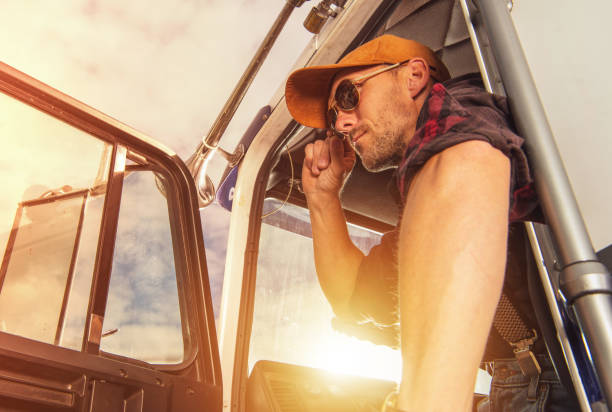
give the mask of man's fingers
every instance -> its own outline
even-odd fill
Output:
[[[341,141],[343,146],[343,162],[345,166],[345,170],[352,170],[356,162],[356,154],[355,150],[349,141],[349,136]]]
[[[351,144],[350,141],[351,138],[348,135],[347,137],[341,140],[343,147],[344,153],[344,157],[355,157],[355,150]]]
[[[321,141],[317,140],[313,142],[313,155],[311,165],[311,172],[314,176],[318,176],[320,172],[319,168],[318,167],[318,161],[319,155],[321,151]]]
[[[352,168],[352,163],[347,166],[347,158],[354,157],[354,153],[350,147],[345,147],[344,143],[335,135],[322,140],[317,140],[305,146],[305,155],[303,167],[308,169],[313,176],[319,176],[321,172],[327,169],[331,166],[331,170],[333,174],[341,176],[343,173]]]
[[[336,174],[341,175],[352,170],[356,160],[356,153],[346,139],[341,139],[337,137],[333,137],[330,141],[330,151],[332,159],[332,168]]]
[[[316,161],[316,166],[320,172],[325,169],[329,166],[330,162],[330,158],[329,149],[330,151],[328,140],[325,140],[317,140],[315,143],[315,158],[312,160]]]
[[[305,155],[303,165],[303,169],[307,169],[311,171],[312,169],[314,146],[312,143],[310,143],[306,145],[305,150]]]
[[[334,172],[341,175],[346,171],[343,164],[344,152],[344,148],[342,143],[339,138],[335,137],[328,138],[330,147],[331,164]]]

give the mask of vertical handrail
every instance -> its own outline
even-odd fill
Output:
[[[564,293],[575,314],[593,360],[602,390],[608,405],[612,405],[612,336],[609,332],[612,328],[612,282],[606,268],[598,262],[563,165],[548,122],[513,23],[505,3],[499,0],[479,0],[480,11],[485,24],[518,131],[526,140],[526,147],[529,154],[541,206],[549,224],[562,267],[561,284]]]
[[[468,0],[460,0],[460,4],[466,23],[466,27],[468,31],[475,55],[476,61],[483,79],[485,89],[490,93],[494,93],[494,92],[488,68],[484,58],[477,33],[472,23],[472,19],[469,8]]]
[[[527,234],[538,270],[539,277],[550,312],[551,318],[556,330],[557,338],[575,391],[577,400],[580,407],[583,412],[591,412],[592,410],[583,384],[581,378],[579,370],[564,323],[562,315],[557,304],[555,289],[551,280],[551,275],[548,270],[546,260],[541,245],[541,240],[533,222],[525,222],[525,226]]]
[[[550,274],[547,270],[539,243],[540,241],[536,233],[532,222],[525,222],[526,229],[538,269],[539,276],[555,328],[557,332],[557,336],[580,407],[583,412],[592,412],[585,389],[581,380],[580,373],[572,349],[570,342],[565,331],[561,314],[556,301],[556,295],[550,278]],[[505,97],[505,90],[493,90],[493,84],[490,71],[482,50],[481,41],[479,34],[474,26],[474,16],[472,16],[468,0],[459,0],[475,54],[477,63],[484,81],[485,89],[490,93],[503,94]]]
[[[507,94],[517,128],[526,139],[526,145],[533,168],[534,177],[541,204],[554,235],[562,265],[566,266],[579,261],[592,261],[596,258],[581,215],[563,165],[548,121],[509,12],[504,2],[497,0],[479,0],[480,9]]]

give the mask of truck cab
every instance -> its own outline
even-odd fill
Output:
[[[238,144],[243,152],[216,183],[216,203],[210,207],[209,184],[204,168],[192,168],[197,156],[185,162],[170,149],[132,128],[0,62],[0,90],[3,197],[1,208],[0,248],[4,251],[0,274],[0,410],[43,411],[377,411],[400,380],[401,359],[398,351],[377,343],[379,330],[364,340],[360,332],[336,319],[319,287],[314,266],[309,216],[300,182],[304,145],[325,135],[325,131],[302,127],[291,118],[284,101],[284,78],[271,101],[258,112]],[[311,13],[309,25],[318,31],[293,67],[333,63],[366,40],[387,33],[413,39],[430,46],[449,67],[452,77],[479,71],[490,91],[513,96],[495,37],[482,1],[446,0],[412,1],[322,1]],[[561,239],[569,238],[553,211],[573,211],[571,205],[552,202],[545,210],[548,225],[526,223],[538,272],[537,287],[549,333],[545,340],[564,383],[574,391],[583,411],[607,410],[606,345],[596,342],[575,305],[585,296],[610,295],[607,271],[597,275],[610,256],[605,230],[596,233],[596,258],[586,254],[597,288],[582,284],[563,290],[569,248]],[[396,225],[400,211],[389,188],[393,183],[393,171],[371,174],[358,163],[343,191],[342,201],[352,240],[365,253]],[[224,208],[231,217],[227,234],[207,233],[207,207]],[[224,256],[215,254],[203,239],[228,236]],[[474,397],[487,393],[488,374],[481,370]],[[543,176],[539,196],[553,192],[554,185]],[[209,271],[210,261],[222,259],[223,275]],[[215,154],[216,146],[198,154],[200,165]],[[607,300],[593,310],[608,314]]]

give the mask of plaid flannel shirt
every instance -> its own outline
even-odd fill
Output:
[[[417,171],[433,156],[450,147],[463,142],[474,140],[486,141],[509,157],[511,161],[511,180],[509,221],[513,222],[525,219],[537,209],[538,203],[526,156],[522,148],[524,140],[515,133],[505,98],[493,95],[486,92],[478,75],[467,75],[441,83],[435,83],[420,112],[414,137],[410,141],[403,159],[399,166],[397,174],[397,185],[402,198],[404,200],[409,186]]]

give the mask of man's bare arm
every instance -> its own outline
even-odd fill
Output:
[[[509,197],[510,163],[507,157],[486,142],[470,141],[447,149],[430,159],[411,183],[401,221],[398,256],[399,260],[399,288],[403,373],[398,407],[407,411],[470,411],[477,369],[483,353],[503,282],[506,255]]]
[[[305,159],[302,171],[302,184],[309,208],[311,219],[316,270],[322,290],[336,314],[341,315],[347,310],[348,303],[354,289],[358,268],[363,258],[361,251],[354,245],[349,237],[345,218],[340,201],[340,191],[346,175],[353,167],[355,160],[354,152],[337,138],[333,137],[310,144],[305,148]]]

